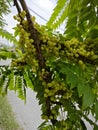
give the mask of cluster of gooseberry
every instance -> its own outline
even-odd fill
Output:
[[[83,41],[85,42],[80,42],[75,38],[72,39],[68,41],[68,40],[65,41],[63,37],[63,41],[58,35],[54,35],[50,32],[48,30],[45,26],[41,26],[37,23],[35,21],[35,17],[32,17],[32,20],[34,24],[34,28],[39,32],[38,37],[41,40],[40,45],[43,56],[46,61],[46,63],[49,63],[49,59],[51,56],[55,57],[55,59],[59,58],[63,58],[63,59],[77,63],[81,66],[82,69],[86,68],[85,67],[85,60],[87,63],[88,59],[90,61],[92,61],[98,58],[98,56],[95,54],[94,49],[91,48],[87,45],[92,42],[89,40]],[[32,66],[36,66],[33,68],[38,68],[38,62],[36,56],[36,50],[33,44],[33,40],[34,39],[30,38],[30,33],[28,27],[28,22],[25,18],[26,13],[24,12],[26,11],[23,11],[20,13],[21,14],[13,17],[20,23],[18,24],[17,25],[17,29],[19,33],[19,48],[21,48],[23,52],[24,51],[25,51],[24,58],[28,63],[34,65]],[[91,49],[88,49],[89,48]]]
[[[75,63],[78,63],[83,70],[85,67],[85,63],[89,62],[88,61],[92,63],[93,63],[94,60],[98,59],[98,55],[96,53],[95,55],[94,49],[90,48],[92,49],[88,50],[88,45],[84,43],[87,41],[81,42],[80,42],[76,39],[74,38],[68,41],[65,41],[57,40],[58,38],[53,37],[52,39],[50,38],[49,37],[46,44],[42,44],[41,47],[41,48],[43,52],[44,57],[47,59],[48,59],[50,55],[51,58],[51,53],[56,59],[58,58],[62,58],[69,61],[69,62],[71,61]],[[49,61],[47,60],[46,60],[47,62]]]
[[[32,38],[29,37],[31,37],[29,32],[28,29],[28,24],[27,20],[24,19],[26,14],[25,11],[23,11],[19,14],[21,15],[14,16],[14,20],[15,19],[20,23],[16,25],[18,26],[17,27],[16,31],[18,31],[19,39],[18,46],[18,50],[19,48],[22,53],[22,54],[21,58],[19,54],[19,58],[13,62],[12,63],[13,66],[15,66],[15,65],[19,67],[19,65],[22,66],[27,64],[31,66],[32,66],[32,71],[35,72],[37,71],[38,66],[38,62],[36,56],[36,50],[33,44],[33,42],[34,42]],[[23,63],[25,64],[22,64]]]
[[[18,15],[14,17],[19,23],[18,25],[17,23],[17,28],[19,36],[19,44],[18,46],[21,51],[22,54],[20,58],[20,56],[17,57],[19,58],[12,62],[12,65],[15,66],[20,67],[27,64],[28,65],[30,66],[33,72],[34,73],[38,74],[39,78],[42,83],[42,85],[44,88],[43,95],[45,100],[49,99],[50,109],[50,113],[48,116],[47,112],[42,114],[42,118],[46,120],[53,120],[57,119],[59,114],[60,114],[59,111],[62,105],[64,108],[65,101],[71,99],[73,95],[73,91],[69,89],[68,88],[67,84],[65,84],[62,80],[58,79],[56,81],[55,75],[54,77],[50,77],[49,82],[45,81],[45,75],[49,75],[47,74],[51,72],[48,72],[44,67],[41,71],[40,69],[40,65],[36,55],[38,55],[35,53],[38,53],[33,43],[34,43],[34,41],[31,37],[28,26],[28,22],[25,18],[26,13],[23,11]],[[39,32],[38,35],[38,37],[40,41],[40,46],[42,54],[45,60],[46,66],[50,67],[50,71],[51,69],[51,60],[53,57],[53,60],[62,59],[66,61],[79,64],[82,69],[85,69],[85,63],[89,61],[91,61],[91,63],[96,59],[98,59],[98,57],[97,55],[92,48],[93,47],[88,47],[88,44],[90,41],[79,42],[78,40],[74,38],[68,41],[61,38],[57,35],[52,34],[45,26],[41,26],[35,22],[35,18],[33,17],[32,16],[32,20],[34,24],[34,28]],[[62,123],[65,129],[66,124],[65,121],[64,123],[62,119]]]
[[[44,93],[43,95],[46,100],[48,99],[48,100],[50,104],[50,113],[47,113],[47,110],[44,110],[42,114],[42,119],[44,119],[48,121],[51,120],[55,120],[60,119],[61,113],[60,109],[64,107],[65,103],[66,100],[70,100],[73,95],[73,90],[68,87],[66,83],[65,85],[65,83],[61,81],[56,79],[56,76],[53,77],[51,81],[47,83],[48,82],[43,81],[45,80],[43,79],[45,74],[49,72],[46,72],[43,68],[42,70],[39,74],[39,78],[42,83],[42,84],[44,88]],[[65,125],[64,124],[66,123],[63,123],[62,127],[66,128],[65,127]],[[64,122],[63,118],[62,120],[61,118],[61,122]]]
[[[80,42],[75,38],[74,38],[70,40],[64,40],[64,38],[60,38],[58,35],[54,35],[49,32],[48,29],[45,28],[45,26],[35,26],[35,28],[39,31],[40,35],[39,33],[39,38],[41,41],[41,50],[46,61],[46,63],[49,63],[49,60],[51,56],[55,58],[55,59],[62,58],[70,62],[74,63],[78,63],[83,70],[85,67],[85,63],[89,62],[92,63],[93,63],[94,60],[98,59],[98,55],[97,54],[98,52],[95,52],[95,48],[94,48],[96,43],[91,39],[89,39],[89,38],[82,42]]]

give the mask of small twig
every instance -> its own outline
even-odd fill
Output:
[[[17,1],[18,0],[13,0],[14,2],[14,7],[15,5],[17,9],[19,14],[20,14],[21,10],[21,9]]]

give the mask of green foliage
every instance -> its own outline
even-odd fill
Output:
[[[38,130],[56,130],[55,127],[50,124],[46,124],[48,123],[46,121],[42,123],[38,128]]]
[[[16,56],[13,52],[5,50],[1,50],[3,51],[0,51],[0,59],[5,59],[3,60],[9,59],[17,57]]]
[[[3,38],[7,39],[9,41],[14,43],[15,45],[17,42],[17,41],[15,37],[10,33],[5,30],[4,30],[0,28],[0,36]]]
[[[17,43],[17,40],[16,39],[12,34],[5,30],[3,28],[6,23],[5,19],[3,18],[5,14],[6,16],[10,11],[10,9],[8,9],[12,6],[11,5],[12,0],[0,0],[0,36],[3,38],[5,38],[11,42],[16,43]]]
[[[96,120],[98,120],[98,101],[96,100],[95,108],[96,116]]]
[[[52,26],[53,28],[55,28],[60,25],[59,24],[62,24],[58,22],[59,20],[58,19],[60,19],[63,22],[65,18],[67,17],[67,13],[68,13],[67,11],[69,10],[64,11],[67,2],[67,0],[62,0],[62,1],[61,0],[58,0],[56,7],[54,8],[54,11],[49,21],[48,21],[48,26],[51,26],[51,23],[53,23],[54,24],[55,22],[56,21],[57,22],[56,25]],[[63,15],[65,15],[65,17],[64,16],[59,16],[61,12]],[[56,21],[57,19],[58,21]],[[61,17],[59,18],[59,17]],[[63,18],[64,17],[64,19]],[[62,11],[63,11],[63,12]],[[57,25],[58,24],[58,25]]]
[[[28,78],[25,73],[28,73],[29,71],[28,69],[28,71],[25,69],[21,70],[15,69],[17,68],[13,69],[9,67],[3,66],[1,66],[0,69],[0,76],[1,74],[0,79],[0,94],[4,95],[7,94],[7,90],[9,89],[10,90],[15,90],[13,91],[17,92],[19,98],[24,99],[22,100],[26,100],[26,88],[29,87],[33,89],[33,85],[30,78],[29,79],[29,75]]]
[[[79,39],[79,40],[83,40],[83,39],[88,37],[93,38],[94,38],[98,37],[98,24],[97,26],[98,18],[98,2],[91,0],[85,0],[87,1],[81,0],[80,1],[74,0],[66,0],[64,1],[58,0],[57,5],[54,9],[54,11],[47,24],[50,27],[54,29],[58,28],[64,21],[66,21],[65,28],[65,33],[68,39],[72,39],[70,38],[75,37]]]
[[[10,8],[10,4],[12,0],[0,0],[0,27],[3,27],[5,23],[5,19],[3,18],[5,14],[6,16],[10,11],[9,6]]]
[[[7,130],[24,130],[21,128],[20,127],[15,118],[15,116],[9,103],[8,102],[7,97],[2,97],[0,94],[0,129]]]
[[[88,75],[88,70],[84,69],[86,70],[82,71],[81,72],[81,68],[76,64],[72,64],[74,65],[64,62],[66,63],[59,61],[61,62],[56,62],[55,65],[55,69],[58,68],[60,68],[60,70],[57,70],[59,75],[62,74],[63,74],[63,77],[61,78],[66,77],[66,81],[65,81],[70,87],[70,89],[72,89],[76,87],[77,87],[79,96],[80,98],[83,94],[83,101],[82,108],[84,109],[92,105],[95,99],[95,95],[92,91],[92,88],[90,86],[92,75],[93,74],[95,70],[94,69],[90,67],[89,69],[93,70],[92,71],[90,75],[91,77],[87,79],[88,78],[84,77]],[[96,86],[96,83],[95,84]]]

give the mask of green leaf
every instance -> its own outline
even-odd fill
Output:
[[[9,82],[8,87],[10,90],[14,90],[15,84],[15,79],[14,72],[12,70],[11,73],[9,76]]]
[[[94,130],[98,130],[98,126],[96,125],[94,125]]]
[[[83,21],[84,23],[84,21],[89,19],[92,12],[91,11],[91,6],[87,6],[89,7],[82,8],[81,12],[80,21]]]
[[[93,93],[91,87],[90,89],[90,84],[87,82],[87,78],[84,76],[87,76],[87,74],[83,74],[85,73],[81,71],[78,65],[61,62],[58,62],[57,65],[59,70],[60,67],[60,71],[59,72],[66,75],[66,81],[69,85],[71,89],[75,87],[77,87],[78,91],[79,97],[81,96],[83,97],[82,108],[85,109],[88,107],[91,107],[89,106],[93,105],[95,99],[95,95]]]
[[[14,52],[9,51],[5,50],[4,52],[4,50],[2,51],[1,49],[0,54],[0,59],[6,59],[10,58],[8,59],[15,58],[16,57]]]
[[[63,1],[59,0],[58,1],[56,7],[55,6],[53,14],[50,18],[50,19],[47,24],[49,26],[51,26],[56,19],[57,17],[62,11],[64,7],[66,2],[68,1],[66,0],[61,0]]]
[[[44,127],[46,126],[47,121],[43,121],[45,122],[42,122],[38,128],[38,130],[40,130]]]
[[[87,36],[88,37],[94,39],[96,39],[98,36],[98,29],[94,29],[90,30]]]
[[[45,121],[36,129],[41,130],[55,130],[54,126],[49,124],[47,121]]]
[[[63,64],[59,67],[61,67],[60,72],[61,73],[66,75],[66,79],[68,84],[71,84],[71,89],[75,87],[77,87],[77,86],[79,82],[79,78],[80,78],[78,74],[80,72],[76,71],[79,69],[78,66],[73,65],[66,63]]]
[[[61,23],[65,22],[64,21],[67,17],[69,9],[69,6],[67,6],[64,10],[64,12],[62,9],[62,13],[61,16],[57,18],[57,20],[53,23],[52,27],[54,28],[52,29],[55,29],[59,27]]]
[[[85,91],[86,85],[84,81],[82,80],[81,80],[78,85],[78,87],[77,85],[79,97],[83,95]]]
[[[83,93],[84,93],[83,97],[83,101],[82,108],[84,109],[91,106],[92,105],[93,105],[95,98],[95,96],[92,91],[90,87],[88,86],[87,85],[84,89],[83,87],[84,91]]]
[[[17,44],[17,41],[15,37],[10,33],[5,30],[4,30],[0,28],[0,36],[3,38],[5,38],[11,42],[14,42],[12,43]]]
[[[37,94],[36,97],[41,100],[39,100],[39,105],[43,104],[44,100],[45,102],[44,93],[44,88],[41,81],[40,82],[38,75],[34,80],[34,91],[38,93]]]
[[[4,26],[6,23],[4,17],[3,19],[4,15],[7,15],[10,11],[10,9],[9,9],[11,5],[12,0],[7,0],[3,1],[5,0],[0,0],[0,27],[4,27]]]
[[[6,77],[4,74],[0,76],[0,94],[2,94],[2,91],[5,83]]]
[[[98,101],[96,100],[95,104],[95,108],[96,118],[98,121]]]
[[[94,4],[97,5],[98,5],[98,0],[94,0]]]
[[[33,84],[31,80],[31,76],[30,78],[28,70],[24,70],[23,77],[24,85],[25,83],[26,87],[28,87],[32,89],[33,91],[34,89],[34,88]]]

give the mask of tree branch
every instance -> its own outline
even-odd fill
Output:
[[[46,70],[47,72],[47,70],[44,58],[42,54],[40,45],[41,43],[40,39],[38,39],[38,35],[39,35],[38,31],[34,28],[34,23],[32,21],[31,16],[29,12],[28,8],[25,2],[25,0],[19,0],[20,4],[21,4],[22,8],[26,13],[26,16],[28,23],[29,30],[31,35],[30,38],[34,40],[34,45],[36,49],[37,58],[38,60],[40,69],[44,68]],[[51,107],[50,102],[50,98],[46,98],[46,104],[47,114],[48,116],[51,114],[50,105]],[[44,79],[46,82],[50,82],[48,81],[50,80],[52,75],[50,71],[48,70],[49,73],[47,73]],[[19,14],[21,10],[20,10],[17,0],[14,0],[14,3],[18,11]],[[51,121],[54,122],[54,120]]]
[[[17,0],[13,0],[14,2],[14,7],[15,5],[19,14],[21,12],[21,8],[20,8],[18,3]]]
[[[31,16],[29,12],[28,8],[25,2],[25,0],[20,0],[21,5],[23,9],[26,13],[26,17],[28,21],[29,30],[30,30],[31,37],[34,41],[35,49],[36,47],[37,56],[40,68],[40,69],[45,68],[46,68],[45,61],[42,54],[40,46],[40,40],[38,38],[38,33],[39,35],[38,31],[34,28],[34,25],[32,21]]]

